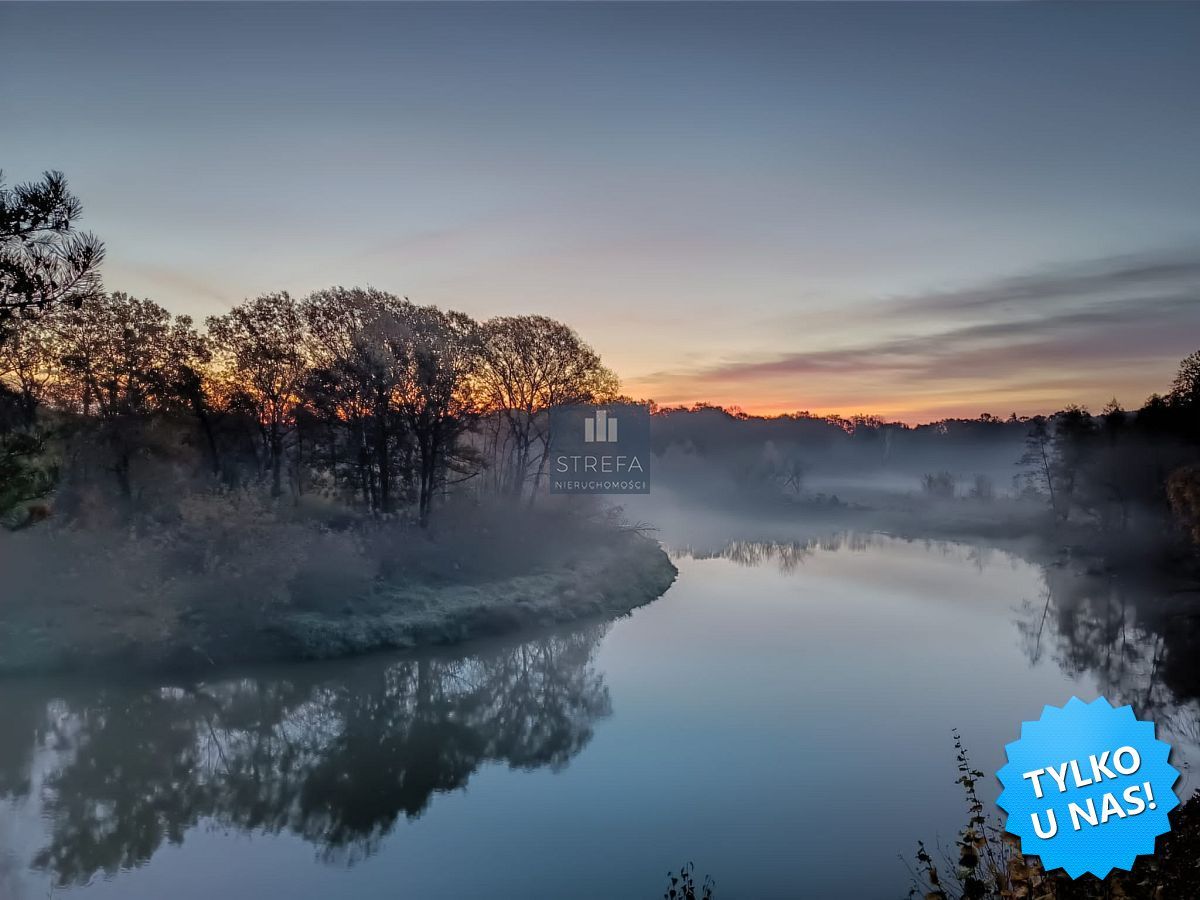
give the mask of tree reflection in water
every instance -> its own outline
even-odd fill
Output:
[[[920,546],[928,552],[961,558],[971,563],[980,572],[998,556],[1004,556],[1004,551],[981,544],[970,544],[926,538],[912,538],[867,531],[842,530],[829,532],[818,531],[802,538],[784,541],[770,540],[739,540],[730,542],[716,548],[687,547],[673,552],[675,558],[709,559],[720,558],[748,567],[757,567],[771,563],[783,574],[795,573],[818,552],[847,551],[861,553],[897,542]]]
[[[435,793],[462,788],[480,765],[494,760],[517,768],[562,767],[590,741],[594,721],[612,712],[608,689],[591,661],[606,626],[594,625],[518,643],[507,643],[467,656],[424,654],[401,659],[370,658],[332,666],[294,666],[281,675],[268,674],[174,687],[62,687],[53,695],[28,683],[2,692],[0,714],[6,726],[0,741],[0,792],[10,800],[35,802],[48,823],[48,841],[32,862],[62,885],[85,882],[96,874],[145,864],[165,842],[178,843],[201,820],[242,831],[292,832],[317,845],[326,858],[352,862],[373,852],[401,816],[421,816]]]
[[[1115,703],[1130,704],[1139,716],[1160,722],[1167,739],[1200,746],[1200,597],[1148,579],[1080,573],[1077,567],[1033,559],[1043,573],[1043,595],[1020,604],[1017,625],[1031,666],[1048,657],[1070,676],[1088,676],[1096,680],[1097,691]],[[889,536],[866,532],[842,531],[815,535],[792,541],[735,541],[716,549],[687,549],[675,554],[699,559],[723,558],[744,566],[774,565],[785,574],[797,572],[817,551],[861,551],[897,540],[921,545],[931,552],[959,555],[980,570],[1005,551],[987,545]]]
[[[1046,566],[1043,596],[1025,603],[1018,623],[1029,659],[1034,665],[1047,656],[1071,676],[1088,675],[1096,679],[1098,691],[1112,702],[1131,705],[1139,717],[1154,719],[1175,735],[1194,744],[1200,742],[1200,632],[1194,596],[1173,592],[1172,587],[1149,579],[1078,573],[1065,566]]]
[[[818,533],[800,540],[780,541],[754,540],[736,540],[716,549],[687,548],[674,552],[672,556],[699,559],[721,558],[729,560],[743,566],[752,567],[773,563],[785,574],[796,572],[817,551],[836,551],[844,548],[856,551],[863,551],[883,540],[882,536],[867,532],[843,531],[828,533]]]
[[[1016,622],[1031,666],[1049,658],[1071,677],[1086,676],[1096,680],[1097,691],[1115,703],[1128,703],[1141,718],[1158,721],[1169,741],[1200,746],[1200,594],[1181,592],[1145,577],[1083,574],[1073,565],[1031,559],[1043,572],[1043,595],[1021,602]],[[702,559],[722,558],[744,566],[773,565],[785,574],[797,573],[816,552],[839,551],[859,552],[896,541],[919,545],[932,553],[952,554],[973,564],[981,573],[992,560],[1013,553],[983,544],[909,538],[865,532],[817,533],[792,541],[734,541],[717,548],[685,548],[675,556]]]

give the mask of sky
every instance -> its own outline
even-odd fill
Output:
[[[1180,358],[1200,347],[1200,4],[362,4],[1,4],[0,9],[0,165],[11,182],[61,168],[85,205],[83,224],[107,242],[104,283],[201,319],[258,293],[366,284],[477,316],[540,313],[571,323],[621,377],[626,394],[668,404],[712,402],[756,412],[877,413],[913,423],[960,415],[1048,412],[1074,402],[1098,408],[1114,395],[1130,407],[1167,388]]]

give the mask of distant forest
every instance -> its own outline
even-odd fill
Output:
[[[954,418],[913,426],[869,416],[816,416],[804,413],[763,418],[712,406],[657,408],[653,436],[656,454],[671,460],[659,468],[667,481],[692,464],[691,478],[704,478],[713,464],[742,491],[779,493],[799,498],[829,485],[875,484],[880,490],[915,489],[932,498],[990,501],[1002,496],[1038,501],[1056,522],[1094,525],[1109,531],[1122,531],[1140,516],[1180,523],[1200,538],[1200,354],[1183,359],[1174,382],[1164,394],[1151,395],[1139,409],[1125,410],[1115,399],[1096,415],[1077,405],[1048,415],[999,417],[984,413],[976,418]]]

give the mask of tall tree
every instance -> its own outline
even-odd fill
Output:
[[[76,224],[82,212],[82,204],[68,189],[66,178],[60,171],[45,172],[40,181],[6,187],[0,172],[0,342],[4,341],[7,330],[5,324],[18,314],[39,311],[61,301],[76,306],[100,292],[98,269],[104,255],[103,245],[94,235],[77,231]]]
[[[393,322],[387,335],[396,358],[403,361],[398,393],[400,410],[417,449],[418,515],[421,525],[428,524],[433,498],[444,482],[455,452],[457,439],[469,425],[474,411],[473,379],[479,366],[479,326],[467,315],[455,311],[444,312],[432,306],[413,307],[406,310],[406,316]]]
[[[1054,462],[1056,473],[1056,490],[1060,514],[1064,521],[1068,519],[1073,507],[1082,501],[1080,486],[1086,484],[1089,476],[1089,468],[1093,462],[1093,452],[1097,430],[1095,421],[1086,408],[1072,405],[1054,415]]]
[[[1051,509],[1057,515],[1058,507],[1056,491],[1053,440],[1046,418],[1038,415],[1031,422],[1025,445],[1025,450],[1018,464],[1022,466],[1026,478],[1029,484],[1036,488],[1044,486],[1048,492]]]
[[[396,391],[403,376],[404,349],[388,338],[408,315],[413,305],[393,295],[372,289],[338,287],[314,293],[301,304],[314,370],[306,388],[306,396],[315,411],[318,407],[336,445],[338,430],[347,433],[347,448],[358,489],[373,509],[386,513],[393,509],[393,457],[402,439]]]
[[[190,373],[199,370],[209,359],[206,343],[197,333],[189,316],[174,316],[154,302],[115,291],[79,308],[58,310],[46,324],[53,330],[57,369],[53,384],[58,404],[96,418],[113,455],[113,470],[124,497],[131,494],[130,474],[133,456],[142,445],[142,429],[150,415],[184,408],[187,402],[180,389]]]
[[[22,318],[9,321],[7,337],[0,341],[0,386],[13,390],[20,413],[20,423],[27,427],[34,424],[37,409],[45,400],[53,378],[55,365],[51,330],[44,318]]]
[[[287,292],[264,295],[236,306],[226,315],[208,318],[207,325],[217,358],[236,381],[250,404],[257,421],[271,479],[272,496],[282,495],[282,474],[286,440],[294,424],[295,407],[308,370],[304,353],[305,335],[304,321],[298,304]]]
[[[1200,351],[1196,351],[1182,360],[1168,396],[1169,400],[1174,403],[1196,409],[1200,409]]]
[[[559,405],[609,401],[617,395],[617,378],[601,361],[599,355],[568,326],[544,316],[495,317],[482,325],[483,353],[480,382],[488,411],[501,419],[508,438],[508,490],[519,497],[530,480],[530,468],[538,466],[532,478],[534,493],[544,469],[549,436],[548,410]]]

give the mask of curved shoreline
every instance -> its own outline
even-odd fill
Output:
[[[379,609],[347,616],[297,612],[267,630],[287,659],[328,659],[383,650],[454,644],[474,638],[510,633],[523,628],[565,623],[589,618],[621,616],[658,598],[672,585],[678,571],[657,541],[632,536],[625,548],[600,547],[592,556],[555,570],[476,585],[450,585],[442,587],[385,587]]]
[[[508,634],[524,628],[623,615],[660,597],[674,581],[678,571],[657,541],[631,534],[616,542],[601,544],[587,554],[549,570],[484,583],[435,585],[381,585],[368,597],[356,599],[338,614],[288,609],[269,621],[228,622],[223,629],[208,622],[190,634],[173,635],[155,644],[114,641],[112,634],[98,634],[95,646],[71,646],[55,641],[52,633],[19,635],[0,625],[0,677],[89,671],[108,666],[120,670],[208,670],[218,666],[294,660],[332,659],[382,651],[454,644],[476,638]]]

